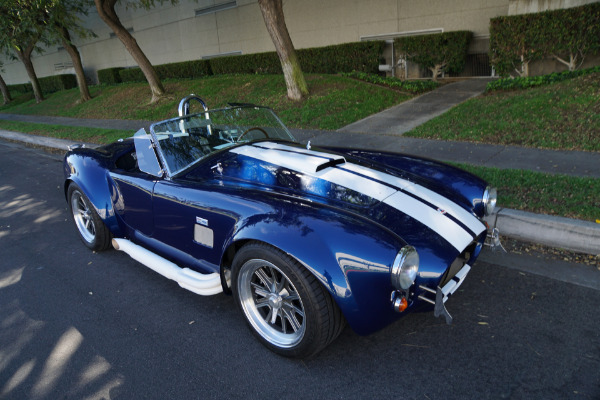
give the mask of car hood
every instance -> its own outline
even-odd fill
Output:
[[[393,231],[401,237],[405,237],[407,228],[421,232],[431,232],[437,238],[441,237],[460,253],[478,236],[486,229],[484,224],[467,208],[435,189],[440,187],[439,182],[429,182],[423,177],[411,180],[411,173],[398,168],[391,168],[363,158],[320,149],[311,149],[288,143],[258,142],[229,149],[212,168],[212,173],[218,175],[218,179],[236,186],[258,188],[267,191],[302,197],[308,201],[327,204],[368,218]]]

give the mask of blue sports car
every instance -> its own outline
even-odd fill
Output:
[[[98,251],[114,247],[185,288],[201,295],[232,294],[252,332],[266,347],[287,357],[309,357],[319,352],[338,336],[347,322],[357,334],[367,335],[412,312],[433,310],[435,315],[452,320],[444,305],[465,279],[490,234],[497,240],[497,232],[489,232],[483,218],[494,210],[497,191],[471,173],[431,160],[386,152],[344,148],[318,148],[299,144],[271,109],[249,104],[234,104],[222,109],[208,110],[200,99],[191,94],[180,102],[179,117],[152,124],[149,133],[140,129],[133,137],[94,149],[73,147],[64,158],[65,193],[78,233],[86,247]],[[189,100],[200,100],[205,110],[197,114],[189,114]]]

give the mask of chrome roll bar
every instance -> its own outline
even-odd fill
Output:
[[[201,98],[194,94],[190,94],[184,98],[180,101],[178,109],[179,115],[181,117],[185,116],[189,114],[190,106],[190,104],[189,104],[191,100],[195,100],[199,102],[202,106],[204,110],[204,111],[208,111],[208,108],[206,104]]]

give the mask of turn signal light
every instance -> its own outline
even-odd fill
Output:
[[[404,297],[397,297],[394,303],[394,308],[395,308],[397,312],[403,312],[408,307],[408,303],[406,298]]]

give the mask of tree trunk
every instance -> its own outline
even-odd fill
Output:
[[[525,55],[521,55],[521,71],[515,70],[521,78],[522,77],[529,77],[529,60],[526,60],[524,56]]]
[[[578,55],[571,52],[569,55],[569,61],[567,61],[556,55],[553,55],[554,58],[561,63],[567,66],[569,71],[575,71],[577,68],[577,61]]]
[[[140,68],[149,84],[152,94],[152,103],[158,101],[165,93],[164,88],[154,68],[133,37],[122,24],[114,9],[116,0],[94,0],[99,15],[104,22],[109,26],[124,45]]]
[[[67,29],[63,26],[56,26],[62,39],[62,43],[72,60],[76,75],[77,82],[80,92],[80,102],[82,103],[91,99],[91,97],[84,73],[81,59],[80,54],[76,46],[72,43],[70,35]]]
[[[37,104],[44,100],[40,85],[31,59],[31,54],[35,45],[30,45],[25,49],[15,50],[16,54],[19,59],[24,65],[26,69],[29,78],[32,84],[34,94]]]
[[[308,88],[303,74],[292,42],[284,19],[283,9],[281,0],[257,0],[261,10],[266,27],[274,44],[281,63],[287,88],[288,96],[291,100],[298,101],[309,94]]]
[[[446,63],[442,63],[444,64],[437,64],[432,68],[428,68],[432,71],[433,81],[436,82],[439,76],[441,76],[442,73],[444,68],[446,67]]]
[[[1,75],[0,76],[0,89],[2,93],[3,99],[3,104],[8,104],[12,99],[10,93],[6,84]]]

